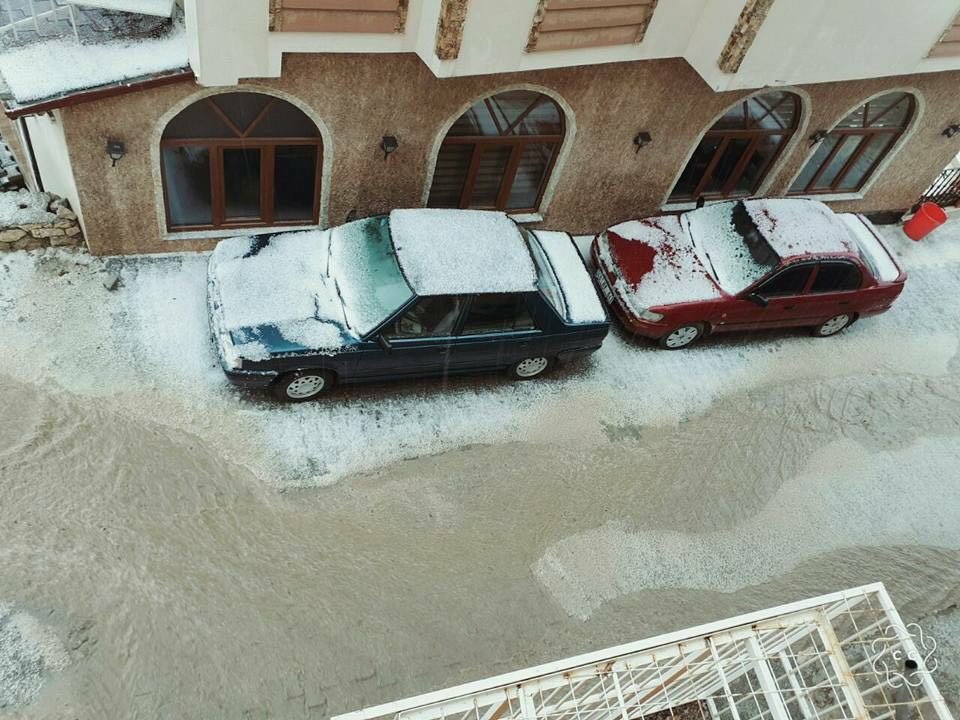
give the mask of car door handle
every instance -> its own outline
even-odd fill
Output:
[[[842,301],[837,304],[840,306],[847,306],[851,304],[851,302],[849,301]]]
[[[785,310],[795,310],[797,306],[793,305],[789,305],[782,308]]]

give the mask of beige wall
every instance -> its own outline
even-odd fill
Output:
[[[421,204],[436,139],[445,125],[470,101],[506,86],[522,84],[543,86],[562,98],[575,116],[576,134],[565,162],[554,171],[559,173],[554,195],[544,214],[544,225],[577,233],[591,232],[624,218],[656,213],[699,137],[715,117],[746,92],[714,93],[683,60],[662,60],[437,80],[415,55],[287,55],[282,78],[255,82],[297,97],[324,121],[333,145],[325,149],[332,159],[328,223],[339,224],[354,207],[361,216]],[[94,253],[163,252],[209,247],[210,242],[164,240],[157,209],[155,134],[163,114],[201,90],[190,84],[181,84],[68,108],[62,113],[90,245]],[[893,88],[915,88],[921,96],[922,113],[917,126],[863,200],[835,204],[843,209],[878,210],[909,207],[927,184],[957,153],[958,142],[941,137],[942,128],[960,119],[960,96],[955,91],[956,73],[934,74],[800,87],[808,102],[802,130],[805,136],[820,128],[828,128],[868,96]],[[782,194],[808,154],[808,145],[801,137],[777,168],[767,194]],[[108,136],[126,141],[127,155],[113,169],[103,149]],[[385,162],[377,145],[384,133],[398,136],[401,148]],[[631,139],[640,129],[652,133],[653,144],[635,154]]]

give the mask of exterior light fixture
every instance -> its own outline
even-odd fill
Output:
[[[948,138],[951,138],[960,132],[960,125],[956,124],[951,124],[943,130],[942,135]]]
[[[125,145],[123,142],[116,140],[108,140],[106,148],[108,156],[112,159],[112,167],[116,166],[118,160],[122,159],[126,153]]]
[[[391,135],[384,135],[379,146],[384,154],[384,160],[386,161],[390,155],[398,149],[399,143],[396,137]]]
[[[818,143],[824,140],[828,135],[828,130],[821,129],[814,132],[809,138],[810,143],[810,147],[812,147]]]
[[[641,131],[634,137],[633,142],[635,146],[635,152],[639,153],[640,149],[648,145],[652,142],[652,137],[650,133],[645,131]]]

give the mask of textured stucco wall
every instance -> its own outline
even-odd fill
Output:
[[[717,115],[747,92],[714,93],[683,60],[647,61],[486,76],[436,79],[414,54],[390,55],[288,55],[282,78],[255,82],[297,97],[323,119],[332,137],[330,189],[329,224],[339,224],[354,207],[360,216],[421,203],[437,135],[467,103],[505,86],[521,84],[541,86],[562,97],[574,113],[577,133],[565,162],[554,171],[559,174],[555,192],[544,212],[544,225],[577,233],[593,231],[628,217],[656,213],[700,135]],[[161,116],[177,103],[198,92],[198,87],[186,83],[65,109],[64,125],[77,178],[89,245],[96,253],[163,252],[210,247],[211,241],[167,241],[158,220],[152,137]],[[939,136],[943,127],[960,119],[960,96],[955,92],[956,72],[801,87],[809,101],[803,132],[830,127],[854,106],[879,91],[915,87],[922,96],[922,115],[911,136],[862,201],[837,203],[843,209],[877,210],[909,207],[931,179],[948,163],[960,146]],[[808,154],[808,142],[797,142],[775,172],[767,194],[783,193]],[[107,136],[126,141],[128,154],[113,169],[103,149]],[[386,133],[398,136],[400,148],[386,162],[377,145]],[[652,133],[653,143],[636,154],[631,140],[640,129]]]

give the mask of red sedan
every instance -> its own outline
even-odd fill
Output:
[[[690,345],[709,333],[784,327],[812,327],[819,338],[835,335],[862,317],[887,311],[902,291],[906,277],[870,222],[859,214],[836,214],[821,202],[801,199],[726,201],[677,216],[661,216],[619,224],[596,236],[592,248],[596,279],[607,302],[631,332],[657,340],[662,348],[679,349]]]

